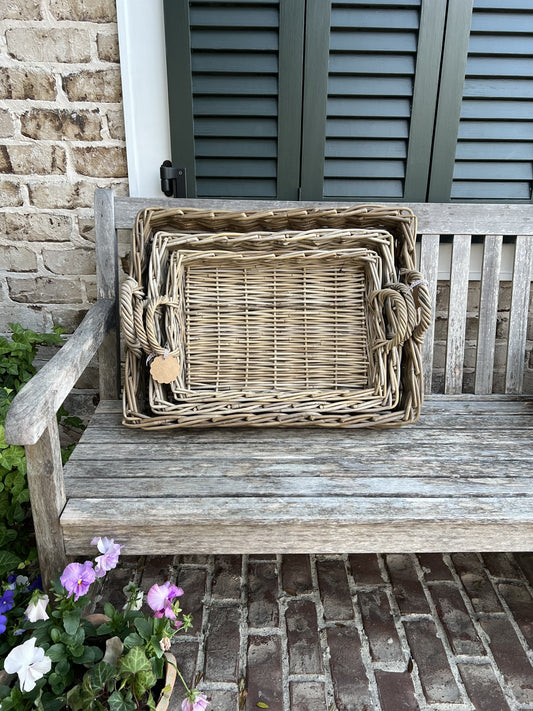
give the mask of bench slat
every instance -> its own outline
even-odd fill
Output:
[[[451,394],[461,393],[462,389],[467,305],[471,239],[471,235],[456,234],[453,238],[452,261],[451,268],[447,343],[446,350],[445,381],[445,394]]]
[[[511,301],[511,310],[509,320],[509,337],[507,359],[506,382],[505,388],[507,393],[522,393],[525,361],[525,350],[527,334],[530,286],[531,281],[533,257],[533,239],[529,236],[518,235],[516,241]]]
[[[424,234],[421,239],[420,270],[424,277],[427,281],[431,307],[431,314],[435,313],[438,273],[439,235],[430,235]],[[432,384],[434,334],[435,326],[434,319],[431,319],[431,323],[425,334],[422,346],[422,362],[424,377],[424,388],[425,392],[431,392]]]
[[[477,348],[475,384],[474,388],[476,394],[486,394],[491,393],[492,389],[494,361],[500,272],[503,237],[499,235],[487,235],[485,239],[482,271]]]

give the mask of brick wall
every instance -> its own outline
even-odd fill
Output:
[[[73,331],[96,296],[93,238],[93,196],[95,187],[112,187],[120,194],[127,194],[127,174],[116,19],[115,0],[3,0],[0,27],[0,332],[7,332],[7,322],[14,321],[37,330],[49,330],[54,323]]]

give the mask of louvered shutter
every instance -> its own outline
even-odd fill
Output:
[[[533,3],[528,0],[474,0],[471,28],[451,192],[451,199],[505,201],[530,200],[533,175]]]
[[[424,200],[428,177],[442,38],[446,7],[445,0],[435,0],[424,4],[419,0],[373,0],[332,0],[329,18],[325,19],[323,0],[308,0],[304,93],[302,192],[305,198]],[[309,22],[310,5],[323,13],[322,22],[329,21],[330,29],[326,60],[316,68],[312,59],[324,50],[314,32],[317,21]],[[323,135],[317,125],[321,119],[321,106],[316,107],[307,97],[309,91],[319,98],[321,90],[326,97]],[[322,81],[322,89],[312,89],[315,83]],[[322,148],[324,154],[312,156]],[[306,131],[313,136],[307,141]]]
[[[190,85],[177,99],[174,82],[181,80],[169,74],[170,95],[174,96],[174,104],[171,108],[173,159],[178,166],[183,159],[189,173],[188,194],[200,197],[297,198],[299,164],[301,107],[301,85],[303,38],[303,6],[300,18],[292,0],[191,0],[185,3],[169,0],[165,5],[167,44],[172,43],[179,56],[174,64],[178,71],[190,72]],[[289,96],[296,116],[287,115]],[[186,5],[180,16],[176,14],[176,5]],[[298,62],[288,61],[295,51]],[[280,80],[280,64],[284,65],[283,76]],[[286,186],[292,181],[292,191]]]

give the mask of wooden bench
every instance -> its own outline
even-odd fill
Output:
[[[128,430],[121,424],[116,328],[118,267],[116,229],[131,228],[137,211],[149,205],[172,205],[172,200],[115,198],[111,191],[97,190],[95,207],[98,299],[75,333],[14,400],[6,421],[6,441],[26,446],[29,485],[41,567],[47,579],[71,556],[89,553],[92,536],[108,535],[125,544],[127,554],[198,553],[259,553],[524,550],[533,548],[532,403],[523,395],[530,286],[533,256],[533,205],[410,204],[418,219],[421,247],[420,268],[427,278],[434,303],[437,287],[439,240],[453,243],[443,393],[427,396],[420,421],[414,426],[387,430],[218,428],[159,431]],[[98,349],[101,401],[68,465],[62,469],[55,413]],[[462,393],[471,241],[484,240],[474,394]],[[511,239],[515,250],[503,394],[492,394],[495,342],[502,348],[502,334],[496,334],[502,236]],[[235,209],[265,208],[266,203],[182,200],[183,205]],[[430,327],[423,348],[426,391],[431,392],[434,333]],[[273,207],[296,207],[294,203],[267,203]]]

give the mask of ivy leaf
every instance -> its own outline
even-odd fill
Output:
[[[130,699],[124,698],[120,691],[116,691],[108,698],[109,711],[135,711],[135,706],[134,702]]]
[[[101,661],[91,669],[91,678],[92,688],[96,691],[100,691],[104,689],[107,683],[115,677],[116,670],[109,663]]]
[[[134,675],[142,671],[151,671],[151,665],[143,649],[139,647],[133,647],[125,656],[120,659],[118,664],[120,675]]]

